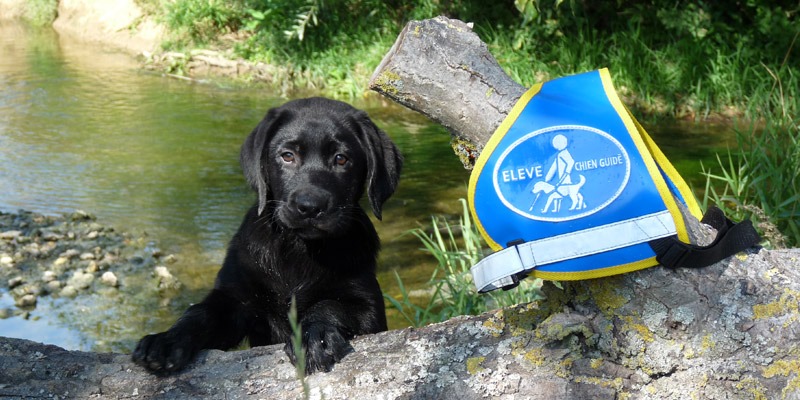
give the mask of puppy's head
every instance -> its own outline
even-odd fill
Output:
[[[353,212],[366,186],[374,215],[380,219],[383,204],[393,193],[397,185],[403,160],[396,147],[386,134],[377,128],[365,113],[342,102],[321,98],[311,98],[292,101],[270,110],[246,140],[242,148],[240,160],[247,181],[258,194],[258,214],[262,214],[268,206],[280,224],[296,232],[302,237],[312,239],[342,234],[353,220]]]

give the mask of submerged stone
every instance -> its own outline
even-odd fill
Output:
[[[15,303],[18,307],[22,308],[27,307],[32,307],[36,305],[37,301],[37,296],[32,294],[27,294],[17,299]]]
[[[118,282],[118,278],[113,272],[107,271],[102,274],[101,278],[101,282],[106,285],[112,287],[117,287],[119,283]]]

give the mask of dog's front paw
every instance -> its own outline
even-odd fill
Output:
[[[335,363],[339,361],[354,350],[337,328],[320,324],[311,324],[303,333],[303,349],[306,353],[306,365],[305,372],[309,374],[319,371],[329,372]],[[293,364],[297,365],[297,359],[291,341],[285,345],[284,349]]]
[[[185,367],[192,359],[196,352],[193,347],[189,338],[181,335],[177,335],[170,331],[143,337],[132,354],[132,360],[136,363],[154,372],[161,373],[169,373],[177,371]]]

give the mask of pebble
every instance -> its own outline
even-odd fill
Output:
[[[58,234],[53,232],[44,232],[41,236],[43,240],[48,241],[58,241],[62,239],[63,239],[63,235]]]
[[[63,257],[59,257],[51,264],[55,267],[62,266],[68,263],[69,261],[69,259],[65,257],[61,256]]]
[[[36,305],[37,301],[37,297],[33,294],[27,294],[23,296],[16,300],[15,304],[19,307],[31,307]]]
[[[73,220],[72,221],[93,220],[95,217],[91,214],[85,211],[81,210],[75,210],[69,217]]]
[[[181,287],[181,282],[171,274],[168,269],[164,266],[156,266],[154,270],[155,275],[158,279],[158,287],[160,290],[167,289],[177,289]]]
[[[11,215],[0,211],[0,291],[5,291],[13,297],[14,303],[0,309],[0,319],[31,311],[37,305],[39,297],[50,295],[72,298],[86,293],[115,293],[122,281],[130,274],[143,278],[156,264],[156,256],[162,256],[162,252],[153,241],[123,232],[117,233],[113,228],[97,223],[92,215],[82,211],[60,216],[49,216],[23,211]],[[158,285],[142,287],[155,295],[164,288],[177,288],[182,284],[163,267],[163,272],[158,275]],[[143,282],[135,278],[130,282]],[[165,262],[171,262],[170,255]]]
[[[44,293],[41,288],[38,284],[34,283],[26,283],[16,288],[11,292],[17,296],[23,296],[28,294],[37,295]]]
[[[78,294],[78,290],[74,287],[70,285],[67,285],[62,288],[60,292],[60,296],[65,297],[74,297]]]
[[[156,266],[154,269],[155,276],[158,278],[163,279],[169,279],[173,278],[172,274],[169,271],[165,266]]]
[[[42,277],[42,281],[48,283],[52,281],[56,280],[57,276],[56,275],[53,271],[48,270],[43,273]]]
[[[12,240],[16,239],[23,234],[22,233],[22,232],[18,230],[9,230],[11,231],[0,232],[0,239],[5,240]]]
[[[36,243],[34,243],[24,249],[27,253],[29,257],[34,258],[39,258],[42,253],[39,249],[38,244],[37,246]]]
[[[60,291],[63,283],[57,280],[53,280],[46,283],[46,287],[51,293]]]
[[[70,249],[60,254],[60,258],[61,257],[69,259],[72,258],[81,254],[81,252],[75,249]]]
[[[9,289],[13,289],[20,285],[24,283],[24,279],[21,277],[15,277],[8,280],[8,285]]]
[[[101,278],[101,282],[106,285],[112,287],[117,287],[118,285],[118,279],[114,273],[110,271],[107,271],[102,274]]]
[[[13,265],[14,261],[12,257],[6,254],[2,254],[1,256],[0,254],[0,264],[4,265],[9,266]]]
[[[89,273],[93,273],[98,271],[99,269],[98,263],[95,261],[93,260],[89,262],[85,269],[85,272]]]
[[[88,289],[91,285],[94,279],[94,275],[90,273],[86,273],[81,270],[76,270],[71,277],[67,280],[67,286],[71,286],[77,289],[82,290]]]

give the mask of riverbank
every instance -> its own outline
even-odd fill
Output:
[[[165,27],[152,15],[146,14],[135,0],[94,1],[90,0],[41,0],[37,1],[15,0],[0,0],[0,19],[22,19],[33,25],[50,26],[60,34],[74,37],[97,46],[118,49],[137,56],[145,52],[158,51],[167,34]]]
[[[22,17],[33,4],[50,4],[55,6],[53,26],[59,33],[79,36],[87,41],[114,45],[140,56],[145,68],[185,79],[234,78],[239,82],[267,84],[285,95],[309,90],[333,97],[349,99],[371,95],[365,84],[407,21],[444,15],[470,22],[511,78],[525,86],[562,76],[608,66],[627,105],[641,117],[723,121],[745,118],[762,120],[796,113],[800,54],[797,50],[797,12],[760,1],[729,7],[712,3],[667,5],[649,0],[621,4],[587,5],[566,2],[551,7],[526,0],[502,7],[477,4],[437,4],[413,0],[400,9],[377,1],[347,1],[335,4],[316,1],[300,4],[231,2],[213,2],[206,0],[116,0],[107,2],[91,0],[44,0],[26,3],[21,0],[0,0],[0,16]]]

